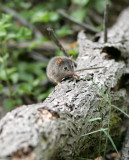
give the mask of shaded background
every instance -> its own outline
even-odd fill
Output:
[[[74,18],[78,21],[88,24],[95,29],[99,31],[103,31],[103,17],[105,8],[105,4],[108,2],[110,5],[109,16],[109,20],[108,27],[112,26],[116,22],[118,15],[122,10],[128,6],[129,2],[128,0],[63,0],[59,1],[53,0],[44,1],[34,0],[29,1],[25,0],[12,0],[14,1],[6,0],[0,1],[0,49],[0,112],[0,116],[2,116],[8,111],[23,104],[30,104],[34,103],[41,102],[45,99],[54,88],[54,84],[50,83],[47,79],[46,72],[46,67],[48,62],[50,58],[56,55],[63,55],[52,40],[48,35],[45,29],[51,26],[62,44],[69,54],[73,55],[75,59],[78,54],[78,45],[76,41],[79,30],[80,31],[84,28],[72,22],[60,15],[57,11],[59,9],[70,16]],[[92,34],[88,31],[86,31],[87,35],[90,37],[95,34]]]

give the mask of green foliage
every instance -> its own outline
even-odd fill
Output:
[[[28,48],[30,51],[32,50],[43,43],[44,42],[48,41],[47,40],[44,36],[43,38],[40,38],[33,41]]]
[[[102,95],[103,98],[108,102],[111,107],[113,107],[118,110],[122,113],[129,118],[129,115],[119,108],[114,105],[113,106],[111,102],[105,93],[100,89],[96,83],[92,81],[95,86]]]
[[[53,22],[58,20],[59,16],[56,12],[42,11],[37,11],[37,12],[33,14],[35,15],[33,15],[31,20],[33,23],[38,22],[42,22],[47,23],[45,22],[53,21]]]
[[[117,149],[116,146],[113,141],[113,140],[109,134],[106,130],[103,130],[103,131],[106,135],[112,144],[113,147],[117,153],[118,155],[119,153]]]
[[[80,0],[82,1],[76,0],[72,0],[72,2],[78,5],[85,6],[83,5],[87,5],[90,0]]]
[[[47,63],[37,62],[33,62],[27,63],[29,62],[24,61],[19,58],[22,53],[23,52],[17,51],[11,52],[7,47],[7,43],[11,40],[17,41],[17,43],[30,39],[32,39],[32,30],[23,26],[23,27],[18,28],[18,26],[16,26],[12,20],[12,15],[4,14],[2,14],[0,22],[0,43],[1,47],[0,60],[0,80],[2,84],[0,86],[0,92],[8,96],[4,104],[5,108],[10,110],[14,108],[14,107],[23,103],[22,100],[22,96],[25,94],[38,96],[40,95],[41,97],[41,93],[36,94],[34,91],[36,89],[38,90],[40,84],[46,77],[45,71],[43,69],[46,67]],[[6,92],[5,93],[4,88],[6,85],[9,91],[10,92]],[[12,86],[14,85],[17,84],[16,88],[12,90]],[[34,48],[36,45],[33,44],[30,48]],[[44,95],[48,95],[48,91],[47,93]],[[41,98],[40,96],[40,100],[44,100]],[[10,65],[7,64],[10,63]]]
[[[108,122],[108,131],[104,130],[102,131],[105,133],[106,137],[106,141],[104,151],[104,156],[103,157],[105,158],[107,146],[108,144],[108,139],[109,139],[115,151],[119,154],[119,153],[115,144],[114,143],[114,142],[111,136],[110,135],[110,128],[112,127],[110,127],[112,124],[111,118],[112,116],[112,107],[118,110],[122,113],[129,118],[129,114],[128,116],[127,113],[126,113],[122,110],[114,105],[113,106],[111,102],[105,93],[100,89],[96,83],[92,81],[95,86],[101,94],[103,98],[107,101],[110,107],[109,110],[109,116],[107,124]]]
[[[62,26],[64,27],[60,28],[60,30],[57,30],[56,33],[58,37],[64,37],[62,36],[73,34],[73,31],[66,26]]]
[[[84,9],[80,8],[82,9],[77,9],[72,12],[71,15],[72,17],[81,22],[83,22],[85,17],[86,17],[87,8],[82,8]]]
[[[1,84],[0,84],[0,91],[1,93],[3,89],[3,85]]]
[[[18,8],[27,9],[31,7],[31,3],[30,2],[26,2],[22,0],[15,0],[11,1],[7,1],[9,2],[7,3],[9,7]]]
[[[105,8],[106,3],[111,1],[109,0],[93,0],[94,2],[94,7],[98,12],[103,13]]]
[[[84,120],[87,122],[91,122],[99,120],[101,120],[101,117],[96,117],[98,118],[93,118],[88,120]]]
[[[112,111],[112,107],[116,109],[122,113],[129,118],[129,115],[119,108],[114,105],[113,106],[111,102],[105,93],[100,89],[96,83],[92,81],[94,85],[101,94],[103,99],[102,100],[100,103],[100,109],[101,107],[100,113],[101,117],[92,118],[92,119],[85,120],[85,122],[90,122],[90,123],[100,120],[100,129],[93,131],[92,132],[81,135],[80,137],[87,136],[94,134],[99,132],[99,144],[98,157],[102,156],[101,155],[101,151],[102,153],[101,149],[102,145],[101,143],[102,139],[101,140],[102,136],[102,132],[101,134],[102,131],[106,136],[106,143],[103,145],[105,145],[104,148],[104,153],[103,158],[105,158],[107,146],[108,145],[108,141],[109,139],[114,149],[117,153],[119,156],[119,153],[115,144],[111,136],[110,135],[110,130],[114,128],[118,122],[119,121],[118,119],[121,119],[117,116],[116,116],[114,121],[113,115],[114,117],[114,113]],[[103,108],[102,104],[104,98],[108,103],[110,107],[109,110],[109,116],[107,124],[107,128],[102,128],[103,124],[102,126],[103,120],[102,116],[103,112]],[[117,121],[116,119],[117,118]]]
[[[76,58],[78,54],[78,46],[75,46],[75,47],[69,50],[68,49],[68,54],[72,55],[75,59]]]
[[[114,105],[111,105],[112,107],[118,110],[122,113],[129,118],[129,115],[121,109]]]
[[[96,133],[101,132],[109,129],[107,128],[100,128],[100,129],[86,134],[81,135],[81,137],[90,135]]]
[[[29,29],[25,27],[21,27],[19,31],[16,35],[16,38],[23,39],[31,39],[32,34],[32,30]]]

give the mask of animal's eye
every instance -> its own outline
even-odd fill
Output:
[[[65,66],[64,69],[65,70],[69,69]]]

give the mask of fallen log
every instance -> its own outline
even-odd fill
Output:
[[[129,21],[129,7],[119,16],[118,21],[108,32],[108,43],[103,43],[103,34],[93,40],[97,42],[89,41],[83,31],[78,35],[79,51],[79,55],[77,59],[78,69],[88,67],[93,67],[106,66],[104,68],[97,70],[84,71],[80,72],[80,80],[78,81],[72,79],[68,79],[62,82],[60,86],[55,89],[43,103],[22,106],[6,114],[6,115],[0,122],[0,160],[19,159],[39,160],[64,159],[70,160],[76,158],[80,155],[86,157],[88,154],[92,158],[96,156],[98,152],[99,134],[94,134],[89,137],[85,136],[80,138],[80,136],[100,128],[100,121],[86,122],[84,120],[100,117],[100,104],[103,98],[102,98],[101,94],[92,82],[92,79],[102,91],[107,95],[111,102],[113,104],[122,109],[127,107],[127,95],[126,88],[121,85],[121,81],[126,79],[126,77],[129,73]],[[122,121],[120,112],[116,110],[112,110],[111,127],[111,133],[116,139],[120,134],[120,128]],[[103,100],[103,111],[102,128],[106,128],[108,123],[110,106],[106,100]],[[104,135],[103,134],[102,140],[103,142]]]

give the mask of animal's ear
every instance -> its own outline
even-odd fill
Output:
[[[63,59],[59,57],[57,59],[57,65],[60,66],[63,61]]]
[[[70,60],[73,61],[73,56],[70,56]]]

